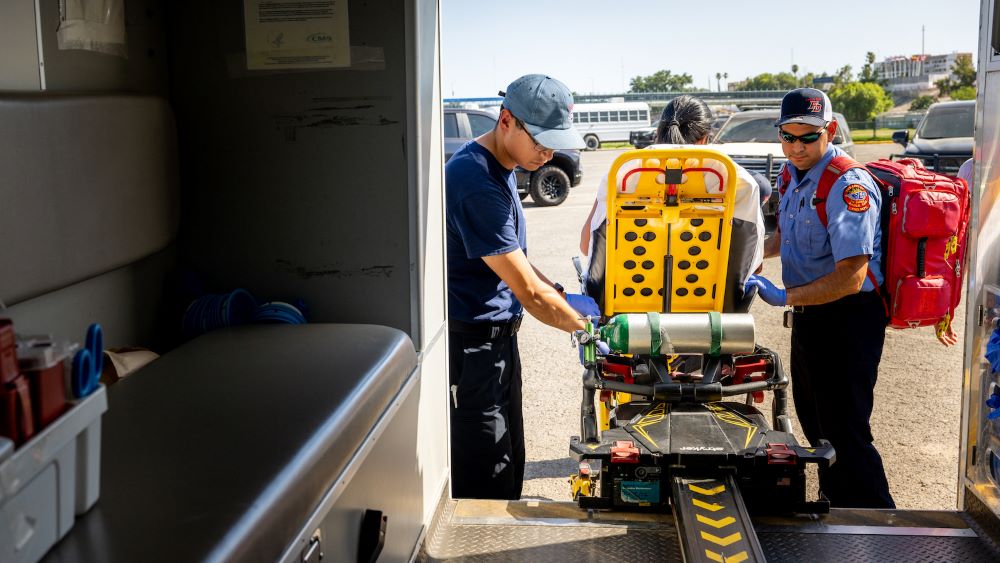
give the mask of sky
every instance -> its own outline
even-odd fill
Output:
[[[790,72],[792,63],[799,65],[799,73],[831,73],[848,63],[856,74],[865,62],[866,51],[874,51],[877,61],[889,56],[920,54],[923,25],[924,53],[972,52],[974,61],[978,60],[979,0],[844,0],[824,1],[746,0],[658,1],[611,0],[597,1],[508,0],[487,2],[480,0],[441,0],[443,97],[491,97],[522,74],[541,73],[556,77],[578,93],[625,93],[631,77],[650,75],[661,69],[690,74],[697,88],[726,89],[726,79],[717,84],[715,73],[728,73],[731,82],[766,72]]]

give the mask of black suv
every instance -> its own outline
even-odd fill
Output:
[[[927,168],[943,174],[955,175],[963,162],[972,157],[974,141],[975,100],[944,102],[932,104],[917,128],[914,137],[910,140],[908,130],[895,131],[891,139],[905,147],[904,153],[893,155],[893,158],[917,158],[922,160]]]
[[[515,170],[519,196],[523,200],[530,194],[534,203],[539,206],[553,206],[561,204],[568,197],[570,188],[579,184],[583,178],[580,163],[580,150],[556,150],[551,161],[534,172],[529,172],[519,167]],[[444,108],[444,136],[446,162],[466,142],[494,128],[497,121],[497,115],[486,111],[471,109]]]

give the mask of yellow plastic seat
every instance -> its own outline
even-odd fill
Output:
[[[668,149],[635,150],[624,153],[615,160],[608,175],[607,215],[608,219],[603,310],[605,316],[623,313],[650,312],[693,312],[722,311],[725,294],[737,178],[735,165],[727,155],[708,148],[681,147]]]

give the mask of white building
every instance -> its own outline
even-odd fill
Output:
[[[971,53],[962,53],[954,52],[949,54],[937,55],[892,56],[875,63],[875,71],[878,79],[886,81],[886,89],[892,93],[918,95],[930,92],[935,88],[935,82],[947,77],[955,78],[952,69],[959,55],[966,55],[971,57]]]

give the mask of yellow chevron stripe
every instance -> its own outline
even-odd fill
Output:
[[[697,493],[709,496],[718,494],[725,491],[725,485],[721,484],[715,487],[708,489],[697,486],[693,484],[689,484],[689,489]]]
[[[655,425],[661,422],[665,417],[665,403],[658,403],[654,408],[635,424],[631,426],[652,444],[658,447],[657,442],[652,439],[646,431],[644,427]]]
[[[698,521],[703,523],[714,527],[718,529],[719,528],[730,525],[736,521],[735,517],[729,516],[725,517],[721,519],[717,520],[709,518],[700,514],[695,514]]]
[[[724,506],[720,504],[714,503],[706,503],[700,500],[696,499],[692,499],[692,503],[697,507],[714,512],[724,508]]]
[[[700,534],[703,539],[724,547],[741,540],[742,536],[739,531],[722,538],[701,530]]]
[[[745,550],[728,557],[724,557],[723,554],[717,553],[707,549],[705,551],[708,558],[719,563],[741,563],[749,558]]]

